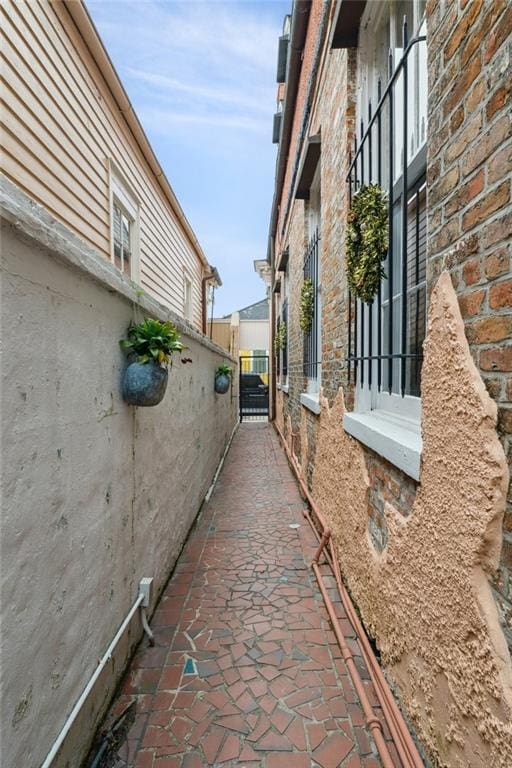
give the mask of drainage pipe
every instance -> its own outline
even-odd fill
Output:
[[[372,649],[368,638],[341,577],[341,572],[333,538],[325,517],[318,508],[300,474],[294,458],[279,427],[274,420],[273,423],[298,482],[304,497],[307,501],[322,530],[320,533],[308,510],[303,511],[320,543],[312,566],[318,579],[321,575],[316,562],[321,552],[325,547],[325,555],[333,570],[341,600],[348,618],[356,634],[382,710],[404,768],[423,768],[424,764],[389,687]],[[344,637],[338,619],[333,611],[332,623],[339,643],[339,636]],[[362,704],[366,693],[363,685]],[[320,586],[322,594],[329,595]],[[329,611],[327,600],[326,605]]]
[[[384,738],[381,724],[368,699],[365,688],[355,664],[354,659],[342,631],[332,602],[327,592],[318,564],[313,562],[312,567],[318,582],[341,652],[362,706],[368,728],[374,740],[384,768],[394,768],[394,764]]]
[[[42,768],[50,768],[63,743],[85,702],[88,696],[106,665],[111,658],[114,651],[118,643],[134,615],[144,600],[144,595],[140,592],[138,597],[121,625],[94,672],[68,717],[60,733],[49,752],[41,767]]]

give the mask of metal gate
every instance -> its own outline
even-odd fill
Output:
[[[269,356],[257,355],[255,356],[240,356],[239,362],[240,380],[239,391],[240,421],[257,420],[266,420],[269,414]]]

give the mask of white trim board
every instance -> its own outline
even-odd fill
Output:
[[[418,422],[381,411],[372,410],[362,413],[346,413],[343,419],[343,428],[351,435],[399,468],[415,480],[419,481],[422,446],[420,426]]]

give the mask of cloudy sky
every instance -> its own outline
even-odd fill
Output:
[[[253,259],[266,257],[268,225],[272,195],[276,148],[271,142],[272,117],[275,110],[277,41],[285,14],[290,10],[292,0],[210,0],[206,2],[170,0],[89,0],[87,6],[157,155],[210,262],[219,268],[224,286],[217,292],[215,314],[225,314],[264,297],[264,285],[253,270]]]

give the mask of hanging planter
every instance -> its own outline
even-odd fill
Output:
[[[120,346],[128,352],[129,363],[124,372],[122,380],[122,397],[129,405],[144,406],[154,406],[161,402],[165,394],[168,378],[168,366],[172,365],[172,357],[173,353],[184,349],[177,330],[171,322],[165,322],[146,318],[140,323],[131,325],[128,330],[128,338],[120,341]],[[191,362],[190,358],[183,358],[181,362]]]
[[[364,302],[372,303],[381,281],[386,275],[382,263],[386,257],[388,246],[388,203],[386,193],[376,183],[362,187],[354,196],[351,209],[348,215],[348,226],[346,236],[346,265],[348,285],[352,294]]]
[[[310,278],[306,278],[303,283],[301,288],[300,305],[300,326],[304,334],[308,333],[310,331],[313,319],[314,311],[314,289],[313,284]]]
[[[274,350],[276,357],[283,350],[286,342],[286,338],[287,328],[286,323],[282,322],[277,326],[276,334],[274,340]]]
[[[225,364],[221,364],[223,365],[218,366],[215,373],[215,380],[214,384],[215,392],[219,394],[223,394],[227,393],[229,389],[231,384],[232,374],[232,368]]]

